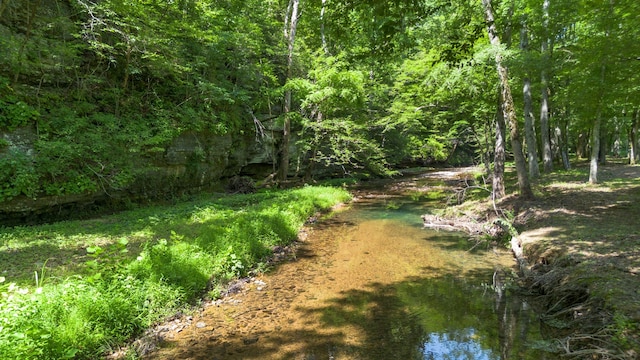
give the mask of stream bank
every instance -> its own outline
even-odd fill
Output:
[[[519,247],[521,257],[525,262],[519,285],[541,304],[541,320],[553,337],[537,344],[541,347],[572,359],[636,359],[640,357],[640,292],[637,287],[640,273],[640,236],[640,167],[611,163],[600,170],[601,184],[587,185],[588,164],[577,163],[572,171],[559,171],[546,175],[535,184],[536,200],[523,202],[516,196],[509,196],[494,204],[487,199],[469,201],[447,210],[446,216],[427,220],[455,224],[457,229],[467,231],[468,224],[472,224],[477,233],[494,227],[498,211],[503,219],[508,219],[518,232],[511,242]]]

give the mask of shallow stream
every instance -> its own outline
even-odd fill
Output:
[[[295,256],[277,266],[272,272],[244,281],[235,293],[206,307],[189,321],[190,325],[163,334],[160,349],[150,354],[149,359],[475,359],[481,360],[534,359],[556,359],[533,346],[541,337],[540,323],[525,299],[516,297],[501,286],[514,263],[508,252],[481,245],[475,247],[464,235],[423,229],[420,215],[429,211],[429,202],[415,191],[408,195],[395,183],[392,190],[387,186],[361,191],[359,199],[346,209],[309,227]],[[429,186],[429,178],[417,177],[421,187]]]

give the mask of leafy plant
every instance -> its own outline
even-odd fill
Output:
[[[18,150],[11,150],[7,156],[0,156],[0,201],[6,201],[20,195],[24,195],[33,198],[37,197],[39,177],[31,157],[23,152]]]
[[[15,92],[9,85],[8,79],[0,75],[0,129],[4,129],[12,131],[19,127],[27,125],[31,121],[38,119],[40,115],[36,109],[19,98]]]

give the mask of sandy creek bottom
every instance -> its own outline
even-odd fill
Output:
[[[407,198],[370,197],[358,201],[345,210],[308,228],[295,257],[281,263],[268,273],[245,281],[241,290],[205,307],[190,319],[190,325],[164,334],[159,348],[145,357],[149,359],[487,359],[554,359],[530,346],[541,337],[539,324],[525,300],[514,297],[508,292],[500,293],[491,288],[495,271],[510,271],[514,261],[509,253],[485,248],[468,251],[473,245],[462,235],[424,230],[419,216],[426,210],[424,204]]]

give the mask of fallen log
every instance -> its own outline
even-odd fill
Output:
[[[497,226],[493,225],[487,226],[487,224],[476,221],[470,218],[463,218],[449,219],[440,217],[435,215],[426,214],[421,216],[424,227],[436,230],[457,231],[465,232],[471,236],[478,237],[476,236],[488,235],[494,238],[497,234],[496,227],[501,231]]]
[[[502,222],[497,220],[485,222],[480,222],[468,217],[461,217],[453,219],[440,217],[435,215],[426,214],[421,216],[425,228],[437,230],[454,231],[464,232],[472,237],[480,237],[485,236],[495,239],[510,235],[509,244],[516,260],[521,274],[527,277],[530,273],[529,265],[523,252],[523,248],[521,242],[516,234],[511,233],[508,228]]]

